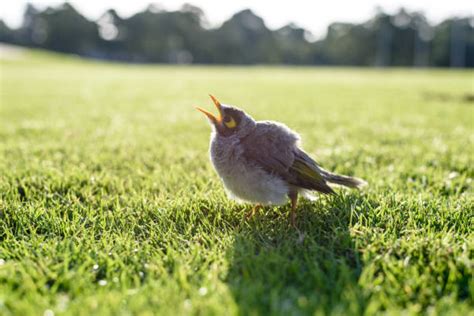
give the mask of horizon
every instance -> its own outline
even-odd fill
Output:
[[[124,1],[102,1],[98,4],[83,0],[69,1],[27,1],[22,0],[13,2],[0,4],[0,18],[11,28],[20,27],[23,20],[23,13],[28,2],[40,10],[51,6],[53,7],[67,2],[74,6],[81,14],[91,20],[96,20],[109,9],[115,9],[120,16],[126,18],[144,10],[151,4],[155,4],[167,11],[178,10],[183,4],[188,3],[202,9],[208,22],[208,28],[218,27],[236,13],[249,8],[257,15],[263,18],[267,27],[271,29],[277,29],[292,23],[309,31],[315,39],[323,37],[329,25],[334,22],[359,23],[366,21],[378,10],[391,14],[397,13],[402,7],[411,12],[420,12],[424,14],[430,23],[438,23],[452,16],[468,17],[473,15],[473,10],[467,0],[454,0],[447,3],[441,3],[436,6],[430,6],[430,1],[424,0],[410,1],[400,0],[395,3],[387,0],[381,0],[377,1],[369,0],[359,3],[346,2],[337,0],[323,6],[312,4],[303,5],[303,0],[294,0],[290,9],[280,3],[273,4],[272,10],[265,10],[266,5],[263,1],[255,2],[244,0],[232,3],[222,3],[212,0],[178,1],[166,0],[157,2],[140,0],[132,2]],[[346,10],[340,10],[342,5],[346,6]]]

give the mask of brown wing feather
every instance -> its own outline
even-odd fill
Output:
[[[289,172],[294,176],[296,180],[294,184],[305,189],[316,190],[323,193],[330,194],[335,193],[322,176],[314,165],[316,163],[313,161],[307,161],[307,155],[301,156],[299,151],[295,153],[295,159],[292,165],[289,169]]]
[[[308,155],[301,150],[297,148],[296,144],[298,137],[289,130],[277,125],[267,123],[257,126],[256,131],[241,141],[244,149],[244,156],[249,162],[254,163],[268,172],[276,175],[294,186],[310,190],[316,190],[323,193],[335,193],[327,184],[323,176],[319,173],[319,169],[315,161],[311,159]]]

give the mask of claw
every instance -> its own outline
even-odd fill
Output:
[[[258,204],[254,206],[250,211],[245,214],[245,218],[248,219],[252,218],[256,212],[258,210],[262,208],[263,206],[260,204]]]

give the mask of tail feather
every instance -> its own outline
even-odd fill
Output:
[[[323,169],[322,168],[321,173],[324,179],[328,182],[335,184],[341,185],[346,187],[359,189],[367,185],[367,182],[361,179],[354,177],[347,176],[335,174],[330,172]]]
[[[295,184],[304,189],[315,190],[325,193],[335,193],[332,189],[326,182],[327,182],[344,186],[351,188],[360,188],[368,184],[367,182],[358,178],[335,174],[328,171],[319,166],[311,157],[302,150],[298,150],[295,155],[295,160],[293,164],[290,168],[290,172],[296,176],[297,182]]]

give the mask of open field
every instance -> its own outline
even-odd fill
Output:
[[[23,53],[20,57],[1,60],[0,151],[0,315],[27,315],[60,314],[228,315],[373,314],[377,312],[419,314],[472,314],[474,290],[473,267],[474,245],[474,112],[472,71],[281,68],[135,66],[98,63],[40,53]],[[193,105],[213,108],[206,93],[213,93],[223,102],[240,106],[257,119],[280,120],[303,135],[303,147],[327,169],[364,178],[370,183],[363,192],[338,190],[340,194],[301,204],[298,220],[299,233],[287,225],[289,207],[267,208],[247,223],[242,216],[251,207],[229,201],[208,159],[209,125]]]

